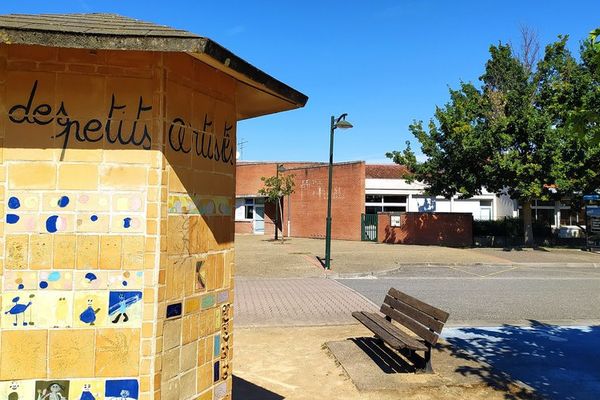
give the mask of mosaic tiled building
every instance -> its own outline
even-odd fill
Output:
[[[86,15],[0,15],[0,193],[2,197],[0,353],[0,398],[9,400],[116,399],[226,399],[231,397],[233,341],[233,252],[236,121],[303,106],[307,97],[256,69],[210,40],[186,32],[113,15],[90,14]]]

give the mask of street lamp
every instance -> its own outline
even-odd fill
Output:
[[[334,129],[348,129],[354,127],[351,123],[345,120],[347,115],[345,112],[336,119],[333,115],[331,118],[330,133],[329,171],[328,169],[328,200],[327,207],[326,230],[325,264],[325,269],[330,270],[331,240],[331,212],[332,190],[333,153],[334,137]]]
[[[278,240],[278,229],[279,209],[280,197],[278,196],[276,204],[275,213],[275,240]],[[277,182],[279,186],[279,173],[285,171],[285,167],[281,164],[277,164],[276,167],[276,172]],[[283,227],[282,229],[282,238],[283,236]],[[283,220],[282,223],[283,225]]]

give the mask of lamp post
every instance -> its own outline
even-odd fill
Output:
[[[333,154],[334,136],[335,129],[348,129],[354,127],[351,123],[345,120],[347,114],[345,113],[336,118],[331,115],[330,136],[329,167],[328,172],[328,198],[327,207],[326,230],[325,264],[325,269],[330,270],[331,242],[331,213],[332,191]]]
[[[279,212],[279,208],[280,198],[279,195],[276,202],[275,215],[275,240],[278,240],[278,228]],[[278,185],[280,185],[279,182],[279,173],[285,171],[283,164],[277,164],[276,169],[276,174]],[[283,228],[282,230],[282,238],[283,236]]]

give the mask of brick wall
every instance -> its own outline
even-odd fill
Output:
[[[290,210],[286,210],[288,201],[284,198],[284,214],[283,223],[285,228],[287,223],[288,213],[291,223],[291,234],[295,237],[325,238],[327,206],[328,178],[328,165],[320,166],[291,169],[285,173],[294,175],[295,190],[290,199]],[[333,169],[332,206],[332,235],[333,239],[352,240],[360,240],[361,215],[364,211],[365,189],[365,162],[360,162],[335,164]]]
[[[396,244],[438,245],[463,247],[472,245],[472,228],[473,218],[471,213],[428,213],[409,212],[400,214],[400,227],[391,227],[391,214],[387,213],[378,213],[378,242]]]

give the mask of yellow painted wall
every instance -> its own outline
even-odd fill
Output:
[[[97,399],[116,397],[125,389],[134,399],[227,399],[231,394],[233,229],[232,215],[235,181],[235,80],[185,54],[79,50],[3,44],[0,48],[0,162],[2,289],[0,323],[0,399],[14,393],[25,399],[46,400],[53,390],[76,400],[87,390]]]

